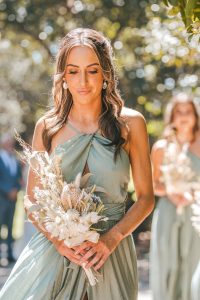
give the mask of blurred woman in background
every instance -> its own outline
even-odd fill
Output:
[[[152,236],[150,253],[151,267],[151,272],[150,277],[154,300],[187,300],[191,299],[191,279],[200,257],[200,238],[192,225],[191,218],[192,212],[190,204],[194,199],[188,200],[184,193],[182,193],[174,188],[171,192],[166,188],[166,184],[162,180],[163,174],[161,170],[164,162],[169,144],[173,144],[182,152],[183,147],[187,146],[186,156],[190,159],[192,171],[200,175],[200,149],[197,145],[196,141],[199,130],[199,119],[198,108],[191,98],[184,94],[178,94],[168,103],[165,114],[165,123],[164,138],[155,143],[152,150],[153,175],[154,183],[154,193],[160,198],[153,216],[152,229]],[[190,198],[193,197],[191,192]],[[181,213],[177,212],[181,209]]]
[[[192,278],[192,288],[191,286],[192,292],[192,300],[199,300],[200,294],[200,260],[199,258],[199,262]],[[193,143],[193,147],[200,149],[200,130],[199,132],[196,139],[194,145]],[[200,235],[200,228],[198,228],[198,231],[199,235]],[[199,220],[200,218],[200,213],[199,215]]]

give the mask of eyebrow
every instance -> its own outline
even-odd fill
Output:
[[[85,67],[90,67],[95,65],[99,66],[99,63],[93,63],[87,66]],[[67,67],[70,66],[79,68],[79,66],[72,64],[67,64],[66,68]]]

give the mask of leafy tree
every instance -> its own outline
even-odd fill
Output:
[[[190,33],[190,38],[191,36],[192,38],[193,34],[200,34],[200,1],[198,0],[191,0],[185,1],[187,0],[163,0],[166,5],[167,6],[172,8],[169,11],[169,15],[175,15],[180,12],[183,21],[186,27],[188,32]]]
[[[13,94],[15,98],[9,97],[6,101],[13,99],[21,106],[21,127],[28,135],[32,133],[34,123],[44,111],[46,106],[49,102],[51,91],[51,77],[54,73],[53,62],[60,38],[70,30],[76,27],[91,27],[104,33],[111,41],[115,51],[119,75],[119,82],[123,97],[127,106],[136,108],[144,114],[147,120],[149,133],[153,138],[158,136],[162,130],[162,115],[165,104],[175,91],[184,90],[195,95],[197,101],[200,95],[199,82],[199,45],[193,40],[188,44],[187,35],[184,29],[184,25],[179,16],[167,18],[165,5],[161,1],[111,0],[77,0],[57,1],[47,0],[41,1],[21,0],[15,1],[1,0],[0,5],[1,14],[0,25],[2,32],[2,38],[0,42],[1,68],[3,75],[0,86],[5,95]],[[5,99],[5,97],[0,100],[0,111]],[[6,119],[10,121],[9,112],[4,110],[7,115]]]

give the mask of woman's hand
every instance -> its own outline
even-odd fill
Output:
[[[88,241],[76,247],[75,255],[80,255],[80,253],[82,257],[80,261],[80,264],[87,268],[93,267],[96,271],[101,268],[109,256],[115,249],[118,245],[120,241],[117,237],[110,232],[108,232],[100,236],[98,243],[93,243]]]
[[[76,264],[81,266],[82,265],[81,260],[82,256],[80,254],[76,254],[74,249],[72,248],[67,247],[64,242],[63,239],[62,241],[58,241],[55,243],[54,244],[56,248],[60,255],[61,255],[67,258],[72,262]]]
[[[8,198],[13,201],[16,201],[17,199],[18,190],[15,188],[13,188],[8,194]]]
[[[191,194],[187,193],[183,194],[175,193],[169,193],[168,196],[169,200],[177,207],[184,207],[190,205],[193,200],[193,198]]]

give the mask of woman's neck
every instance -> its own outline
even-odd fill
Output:
[[[195,135],[193,131],[191,130],[192,131],[181,132],[177,132],[176,136],[177,140],[180,144],[191,143],[194,141],[195,137]]]
[[[100,113],[101,115],[101,106],[99,105],[92,105],[85,106],[77,104],[73,104],[73,105],[69,114],[68,119],[70,121],[87,126],[98,124]]]

